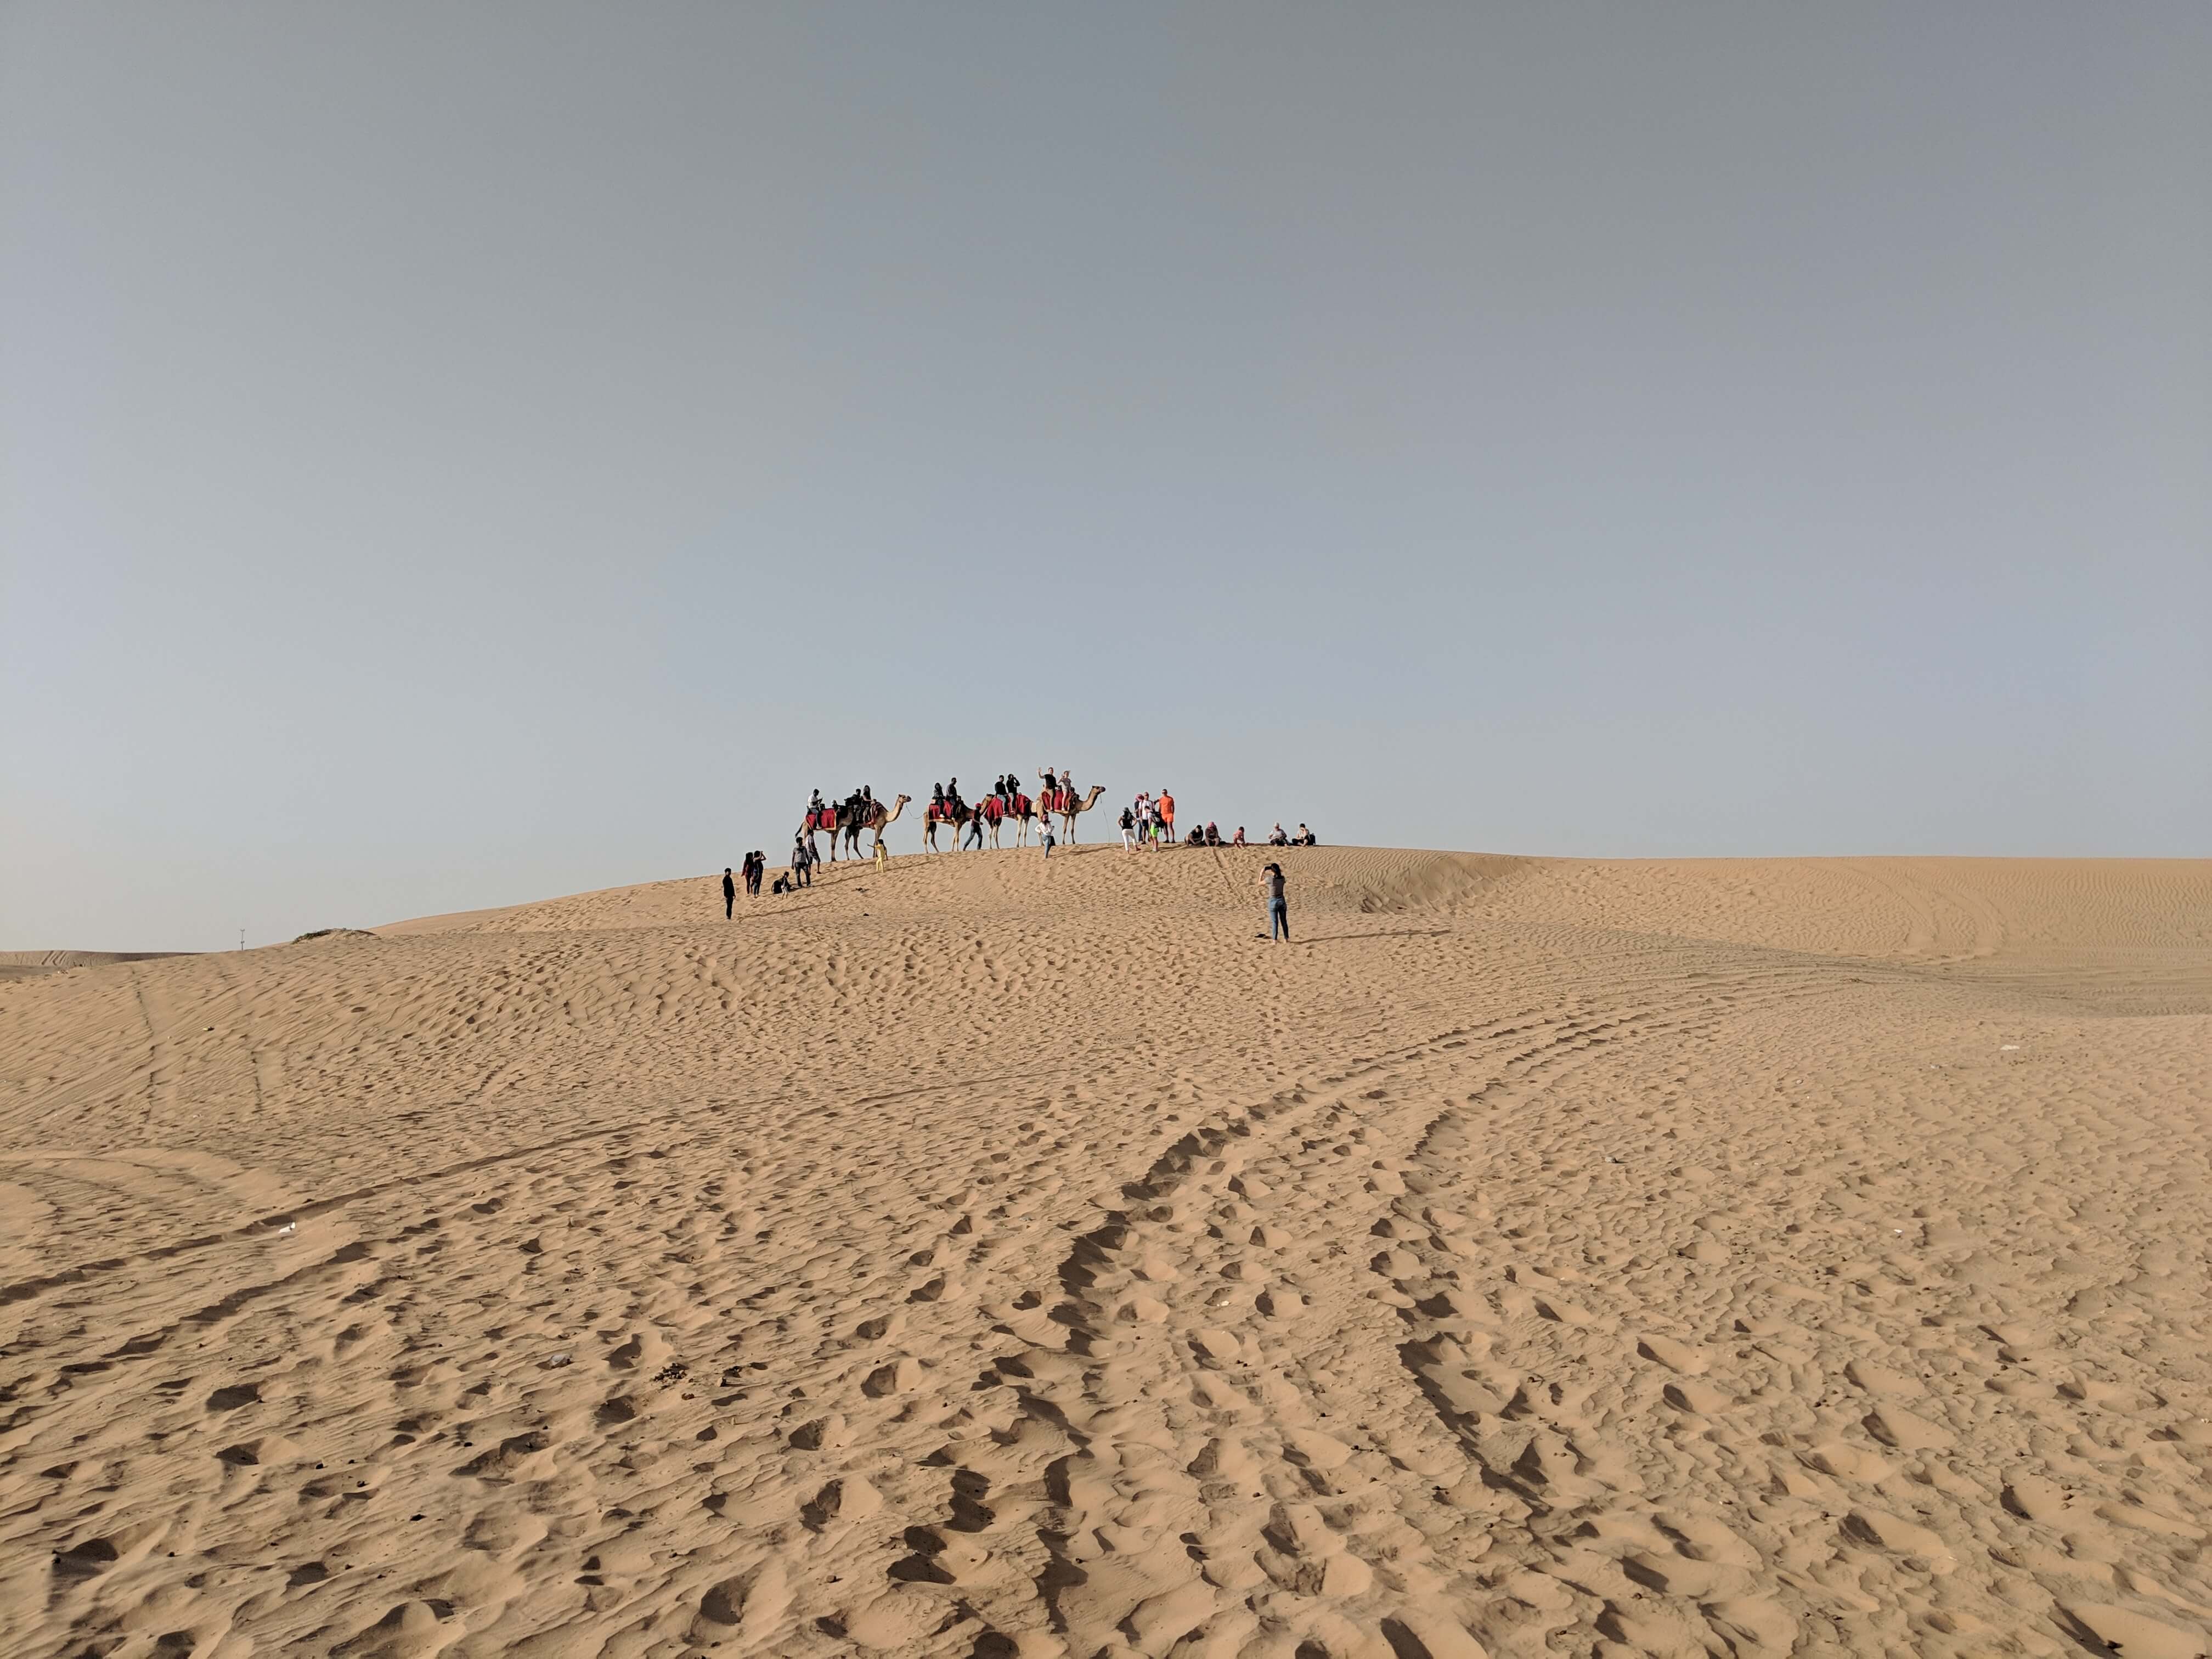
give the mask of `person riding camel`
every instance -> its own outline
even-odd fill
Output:
[[[945,791],[941,782],[933,782],[932,803],[929,811],[929,817],[942,819],[945,816]]]
[[[817,786],[812,791],[808,809],[810,817],[818,814],[823,810],[824,801],[820,789]]]
[[[947,805],[956,816],[964,808],[959,794],[957,775],[949,781],[946,793]]]

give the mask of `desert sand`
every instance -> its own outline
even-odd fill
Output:
[[[2212,1621],[2212,862],[1856,860],[1608,863],[1333,848],[1286,854],[1296,944],[1261,942],[1260,850],[1123,854],[1117,846],[824,866],[813,890],[721,908],[718,873],[238,953],[86,964],[0,983],[0,1652],[10,1656],[477,1655],[1408,1656],[2206,1653]]]

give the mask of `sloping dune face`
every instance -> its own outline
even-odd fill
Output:
[[[156,959],[167,953],[121,953],[57,950],[48,951],[0,951],[0,981],[37,976],[76,968]]]
[[[1265,940],[1258,850],[1124,855],[1117,846],[825,866],[812,889],[722,908],[717,874],[238,953],[86,965],[0,985],[0,1650],[9,1654],[1364,1656],[2206,1651],[2211,1601],[2212,864],[1875,860],[1604,863],[1338,848],[1285,853],[1294,943]]]

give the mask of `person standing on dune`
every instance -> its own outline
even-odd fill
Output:
[[[737,886],[731,866],[726,866],[722,881],[722,890],[726,908],[726,920],[732,918]]]
[[[1271,861],[1263,869],[1263,890],[1266,895],[1270,928],[1269,939],[1289,942],[1291,938],[1288,919],[1285,878],[1280,865]]]

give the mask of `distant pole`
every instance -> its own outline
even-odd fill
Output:
[[[245,947],[245,931],[242,927],[240,930],[240,940],[238,949],[242,952]]]

